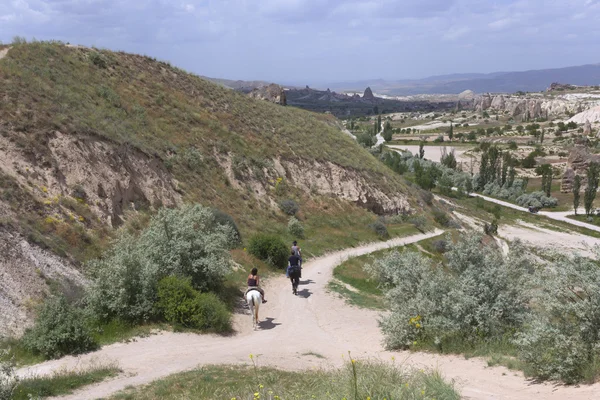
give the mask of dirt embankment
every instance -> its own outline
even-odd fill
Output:
[[[64,260],[49,252],[29,243],[21,236],[0,228],[0,290],[0,337],[19,336],[31,323],[34,309],[49,292],[49,284],[57,285],[68,296],[77,296],[85,284],[85,280],[80,272]]]

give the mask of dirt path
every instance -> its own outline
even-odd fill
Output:
[[[423,368],[436,368],[448,379],[454,380],[462,394],[468,399],[591,399],[600,397],[600,385],[577,387],[556,387],[549,384],[531,384],[518,373],[499,367],[488,368],[482,359],[465,359],[459,356],[442,356],[424,353],[387,352],[381,347],[382,335],[377,325],[377,312],[352,307],[326,289],[334,267],[348,257],[369,253],[383,248],[416,242],[443,233],[435,232],[373,244],[338,252],[307,262],[304,269],[299,296],[292,296],[289,281],[283,277],[270,280],[267,289],[268,303],[260,308],[261,330],[252,332],[250,315],[236,315],[234,322],[237,334],[231,337],[187,334],[163,333],[128,343],[120,343],[107,346],[96,352],[78,357],[68,357],[19,370],[21,376],[32,373],[42,375],[61,368],[73,369],[90,362],[116,362],[125,372],[118,377],[86,388],[62,399],[90,399],[107,396],[128,386],[142,385],[171,374],[206,364],[249,364],[249,353],[258,356],[259,365],[267,365],[285,369],[299,369],[340,366],[350,350],[353,357],[391,360],[393,355],[398,363]]]
[[[545,216],[551,219],[568,223],[572,225],[586,228],[595,231],[600,232],[600,226],[598,226],[580,221],[567,218],[568,215],[573,215],[573,212],[561,212],[543,211],[539,211],[538,214]],[[491,202],[510,208],[520,211],[525,212],[529,212],[528,209],[511,203],[475,193],[471,193],[470,196],[475,197],[479,197],[487,201]]]

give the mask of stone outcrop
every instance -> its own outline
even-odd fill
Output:
[[[175,206],[181,203],[181,196],[178,192],[178,184],[159,158],[147,154],[131,146],[120,144],[98,136],[81,134],[77,136],[64,134],[56,131],[38,138],[39,145],[34,156],[22,150],[4,136],[0,134],[0,156],[4,157],[5,162],[0,163],[0,172],[13,178],[24,187],[32,186],[39,189],[35,191],[42,201],[55,202],[66,196],[76,197],[105,223],[114,227],[121,225],[124,212],[128,209],[155,209],[165,206]]]
[[[577,88],[573,85],[569,84],[563,84],[555,82],[554,82],[545,90],[548,91],[546,92],[571,90]]]
[[[365,90],[363,95],[362,98],[364,100],[374,101],[375,99],[375,97],[370,87],[367,87]]]
[[[586,121],[583,128],[583,135],[588,136],[590,136],[592,133],[592,128],[591,124],[589,120],[586,120]]]
[[[269,101],[273,103],[283,105],[283,106],[287,105],[286,94],[284,89],[282,86],[275,84],[269,84],[269,85],[256,88],[249,93],[248,96],[255,99],[264,100]]]
[[[6,231],[0,227],[0,281],[0,337],[20,336],[32,323],[35,309],[32,305],[38,304],[50,294],[49,281],[54,285],[69,296],[76,297],[85,285],[85,280],[82,274],[65,260],[35,245],[29,244],[25,238],[18,234]]]
[[[597,106],[584,111],[577,114],[570,118],[567,122],[573,122],[581,124],[582,123],[588,124],[593,123],[600,122],[600,106]],[[591,125],[590,130],[591,132]]]
[[[561,182],[561,192],[566,193],[572,191],[572,185],[575,175],[586,176],[590,161],[600,163],[600,155],[591,154],[585,144],[579,143],[571,150],[567,163],[566,169]],[[582,190],[584,185],[582,182]]]
[[[562,117],[569,114],[574,114],[583,111],[586,118],[592,122],[596,121],[600,121],[600,106],[598,112],[587,115],[591,112],[591,108],[600,105],[599,99],[580,97],[572,94],[568,94],[555,97],[531,96],[526,97],[522,96],[499,94],[495,95],[489,94],[483,94],[475,98],[473,102],[473,109],[478,112],[491,110],[503,113],[507,112],[512,118],[522,121],[529,119],[541,118]],[[584,123],[585,119],[575,122]]]

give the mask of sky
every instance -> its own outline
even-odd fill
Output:
[[[41,40],[58,40],[70,43],[150,55],[195,73],[212,77],[249,80],[258,79],[287,84],[308,84],[375,79],[397,80],[453,73],[511,71],[562,67],[600,62],[600,0],[255,0],[0,0],[0,42],[10,43],[15,36]]]

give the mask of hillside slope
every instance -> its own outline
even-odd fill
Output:
[[[319,251],[355,243],[366,238],[361,233],[376,214],[407,212],[415,205],[404,182],[338,129],[335,118],[255,100],[148,57],[51,43],[13,45],[0,61],[0,211],[1,240],[7,247],[29,242],[50,250],[74,266],[99,255],[113,235],[114,229],[124,225],[129,229],[137,229],[158,207],[179,205],[185,202],[197,202],[221,209],[234,217],[244,236],[259,231],[285,233],[288,216],[279,211],[278,202],[292,198],[300,204],[299,218],[305,222],[308,230],[307,246]],[[37,284],[18,286],[10,291],[0,284],[0,304],[17,302],[22,308],[38,299],[31,291]],[[20,251],[18,256],[0,261],[0,274],[8,277],[16,265],[30,272],[40,269],[39,264]],[[37,279],[46,283],[69,281],[68,276],[50,278],[39,272]]]

